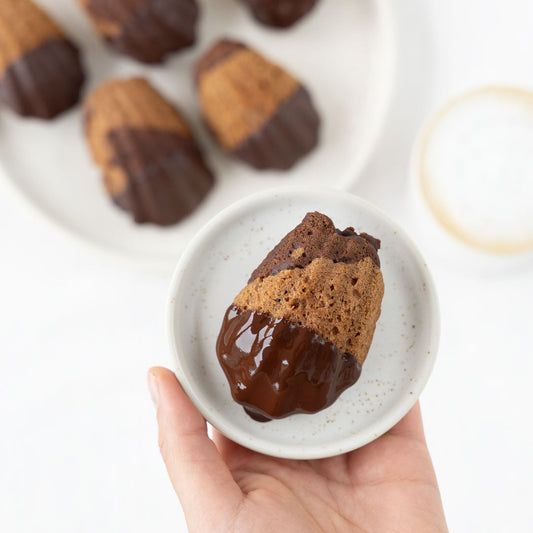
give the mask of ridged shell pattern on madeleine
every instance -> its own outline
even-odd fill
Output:
[[[144,63],[157,63],[162,61],[166,55],[191,46],[195,41],[199,8],[197,0],[79,0],[88,14],[98,32],[114,50]]]
[[[210,49],[198,62],[196,72],[199,100],[206,123],[223,149],[258,169],[269,169],[288,170],[318,145],[320,119],[307,89],[290,73],[243,44],[223,39]]]
[[[137,223],[147,222],[165,226],[176,223],[194,211],[213,186],[214,178],[196,143],[191,130],[181,113],[142,77],[123,80],[111,80],[94,91],[85,102],[85,125],[88,142],[94,159],[104,172],[104,185],[115,204],[131,214]]]
[[[61,29],[41,8],[29,0],[0,0],[0,100],[19,115],[44,119],[51,119],[74,106],[79,100],[85,77],[78,50]]]

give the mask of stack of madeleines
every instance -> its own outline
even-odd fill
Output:
[[[163,226],[175,224],[194,211],[213,187],[215,177],[182,113],[143,78],[108,81],[91,93],[84,102],[85,134],[95,162],[102,170],[105,189],[117,206],[130,213],[135,223],[151,223]],[[200,107],[205,123],[222,150],[256,169],[288,170],[318,145],[320,120],[309,92],[299,80],[286,70],[243,43],[222,38],[197,61],[194,77]],[[1,0],[0,5],[0,101],[21,116],[51,120],[79,103],[85,76],[79,50],[63,29],[32,0]],[[195,0],[78,0],[98,33],[113,50],[144,63],[161,63],[168,55],[193,46],[201,9]],[[318,0],[242,0],[260,23],[280,28],[290,27],[312,10]]]

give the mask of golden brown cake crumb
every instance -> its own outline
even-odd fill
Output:
[[[48,41],[56,39],[65,39],[65,35],[56,23],[39,7],[29,0],[1,0],[0,5],[0,76],[4,74],[5,69],[14,61]]]
[[[258,169],[288,169],[317,146],[320,121],[309,93],[295,77],[284,69],[243,44],[227,40],[221,40],[206,53],[197,63],[196,76],[200,104],[207,124],[222,148]]]
[[[279,106],[295,93],[299,86],[298,81],[290,74],[252,50],[245,48],[234,53],[225,61],[214,67],[202,76],[199,83],[200,104],[210,125],[223,147],[228,150],[236,148],[251,134],[264,126]],[[253,109],[253,113],[248,113],[248,109]]]
[[[152,129],[176,134],[185,138],[191,138],[192,134],[189,127],[175,107],[167,101],[143,78],[138,77],[122,80],[111,80],[102,85],[90,94],[85,102],[86,130],[87,137],[96,163],[103,167],[113,166],[114,152],[108,141],[108,134],[119,128],[125,128]]]
[[[376,322],[379,317],[384,289],[383,278],[380,270],[368,257],[356,264],[334,263],[331,259],[321,258],[315,259],[307,267],[282,271],[276,275],[257,279],[244,288],[235,299],[234,303],[245,310],[251,309],[269,313],[277,318],[284,318],[315,331],[325,339],[333,343],[343,352],[353,354],[362,365],[372,342]]]
[[[247,286],[238,294],[226,312],[217,342],[217,356],[228,380],[233,398],[243,405],[248,414],[259,421],[285,417],[298,412],[313,413],[330,406],[341,393],[357,381],[371,345],[384,293],[384,284],[377,253],[381,241],[365,233],[359,234],[351,227],[342,231],[335,228],[332,221],[320,212],[307,213],[303,221],[280,241],[252,274]]]
[[[78,101],[85,78],[78,49],[66,36],[57,24],[39,7],[29,0],[1,0],[0,5],[0,100],[21,116],[27,116],[45,119],[51,119],[74,106]]]
[[[101,86],[88,97],[85,106],[85,123],[87,139],[95,162],[104,170],[104,186],[116,204],[133,215],[137,223],[149,222],[164,226],[174,224],[192,212],[205,197],[213,185],[214,179],[193,137],[191,130],[180,112],[166,100],[144,78],[134,78],[127,80],[112,80]]]

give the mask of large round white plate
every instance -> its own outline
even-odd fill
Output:
[[[392,84],[393,46],[392,27],[387,0],[350,0],[322,1],[312,13],[293,29],[282,31],[265,28],[254,21],[244,7],[235,0],[203,1],[198,44],[191,50],[174,56],[161,67],[146,67],[110,52],[99,40],[76,2],[72,0],[37,0],[58,19],[82,47],[90,79],[88,90],[112,76],[146,75],[170,100],[178,104],[191,121],[218,177],[216,188],[195,214],[176,226],[165,229],[150,226],[136,227],[126,215],[114,207],[103,192],[99,171],[92,163],[83,138],[81,113],[79,109],[51,123],[20,119],[6,110],[0,114],[0,171],[41,211],[64,228],[88,241],[131,258],[136,262],[171,269],[183,248],[199,227],[223,208],[249,193],[283,184],[325,184],[344,188],[354,182],[373,149],[388,105]],[[320,147],[289,173],[269,172],[260,173],[222,154],[206,133],[199,115],[192,80],[193,64],[208,46],[221,36],[242,39],[292,71],[309,87],[323,120]]]
[[[304,459],[332,456],[360,447],[384,433],[403,417],[416,401],[430,375],[436,355],[439,333],[439,313],[432,280],[423,259],[405,233],[374,206],[350,194],[328,189],[308,189],[299,187],[276,189],[253,195],[224,210],[203,228],[184,251],[174,274],[168,304],[168,322],[170,346],[175,359],[177,375],[185,390],[207,420],[232,440],[252,449],[275,456]],[[313,415],[296,415],[264,424],[253,421],[232,398],[226,379],[216,357],[215,344],[224,313],[255,268],[284,235],[300,222],[307,212],[315,210],[327,214],[339,228],[353,227],[359,232],[364,231],[381,239],[380,256],[385,287],[381,316],[377,325],[372,345],[358,382],[342,394],[330,408]]]

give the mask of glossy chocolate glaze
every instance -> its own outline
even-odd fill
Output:
[[[78,49],[69,41],[62,39],[56,39],[47,42],[20,57],[7,67],[0,81],[0,100],[22,116],[29,116],[44,119],[51,119],[77,104],[85,78]]]
[[[108,138],[115,155],[114,164],[119,166],[126,174],[127,180],[125,189],[113,198],[114,202],[123,209],[132,213],[137,223],[149,222],[164,226],[174,224],[192,212],[201,202],[213,186],[214,177],[204,160],[200,151],[192,138],[186,139],[174,133],[147,129],[122,128],[110,132]]]
[[[319,139],[320,119],[311,99],[309,92],[301,85],[297,90],[288,100],[284,102],[262,128],[248,136],[232,153],[258,170],[272,169],[285,170],[289,169],[304,156],[310,152],[318,145]]]
[[[233,304],[227,310],[217,342],[217,356],[228,380],[234,400],[243,406],[248,414],[259,421],[286,417],[296,413],[315,413],[331,405],[341,393],[357,381],[361,372],[361,368],[354,356],[347,353],[341,353],[335,345],[325,340],[312,330],[283,319],[277,319],[266,313],[243,310]]]
[[[119,26],[119,31],[113,36],[105,36],[108,42],[116,51],[130,56],[142,62],[149,63],[159,63],[168,54],[190,46],[195,42],[196,26],[199,15],[199,8],[196,0],[87,0],[86,5],[88,10],[96,19],[109,21]]]
[[[312,10],[316,4],[318,0],[241,0],[250,6],[254,15],[257,20],[266,25],[284,28],[291,26]]]

